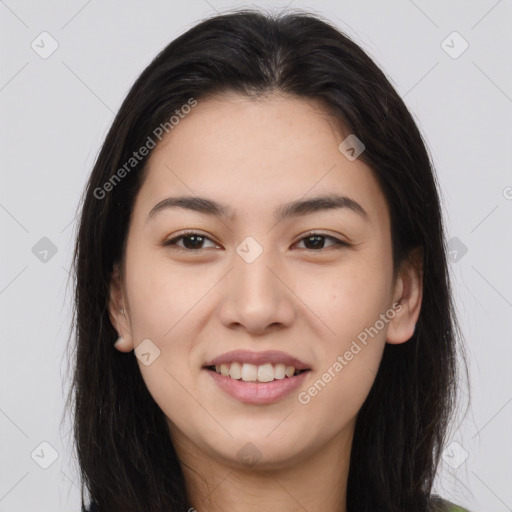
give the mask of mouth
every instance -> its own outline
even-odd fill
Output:
[[[276,403],[289,396],[300,387],[304,385],[309,373],[313,371],[313,367],[297,358],[285,352],[274,350],[259,352],[244,350],[235,350],[221,355],[205,362],[202,368],[212,381],[219,389],[239,402],[256,405],[267,405]]]
[[[307,368],[300,369],[293,366],[282,363],[272,363],[270,362],[259,365],[249,363],[233,361],[234,362],[205,366],[204,368],[210,371],[231,379],[240,381],[249,382],[269,383],[278,380],[289,379],[311,370]]]

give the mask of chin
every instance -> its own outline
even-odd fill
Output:
[[[211,437],[208,441],[209,445],[208,450],[216,460],[223,459],[227,465],[237,469],[244,468],[255,470],[276,470],[292,466],[309,451],[314,452],[314,448],[309,449],[304,443],[304,438],[299,432],[295,433],[284,431],[279,434],[274,432],[268,436],[267,430],[261,431],[254,430],[234,435],[233,439],[225,439],[224,442],[212,443]]]

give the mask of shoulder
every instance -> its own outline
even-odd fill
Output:
[[[427,512],[472,512],[452,502],[442,498],[438,496],[432,496],[429,501],[429,504],[427,508]]]
[[[446,512],[471,512],[471,511],[451,502],[447,502],[448,505],[446,509]]]

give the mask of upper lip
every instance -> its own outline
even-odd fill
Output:
[[[247,363],[258,366],[267,363],[277,364],[281,363],[287,366],[292,366],[296,369],[301,370],[307,370],[311,368],[308,365],[297,358],[281,351],[273,351],[255,352],[244,350],[235,350],[223,354],[213,359],[206,362],[204,366],[206,367],[232,363],[232,362]]]

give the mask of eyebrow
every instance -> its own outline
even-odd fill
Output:
[[[333,194],[314,197],[307,199],[296,200],[279,206],[274,212],[274,217],[278,222],[288,218],[302,216],[320,211],[346,209],[350,210],[358,214],[366,220],[368,220],[368,214],[364,208],[356,201],[346,196]],[[218,216],[228,219],[234,217],[234,212],[232,208],[228,206],[211,199],[195,196],[178,196],[176,197],[169,197],[161,201],[154,206],[148,216],[146,223],[159,212],[169,208],[177,207],[194,211],[204,214]]]

